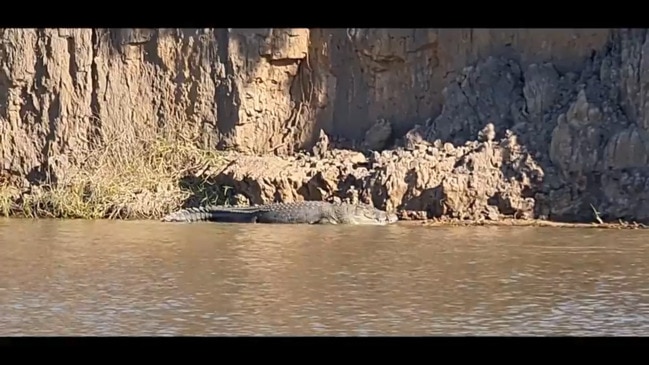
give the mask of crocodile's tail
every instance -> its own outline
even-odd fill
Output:
[[[177,211],[169,214],[162,218],[161,221],[166,222],[199,222],[203,221],[222,222],[233,222],[252,221],[257,216],[252,212],[243,210],[239,212],[222,209],[218,207],[194,207]]]

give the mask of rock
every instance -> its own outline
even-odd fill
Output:
[[[329,151],[329,145],[330,145],[328,136],[326,134],[323,130],[320,130],[319,136],[318,140],[312,149],[312,152],[315,157],[324,158],[327,154]]]
[[[254,203],[260,204],[275,201],[320,200],[357,202],[361,201],[391,211],[402,211],[410,219],[420,219],[445,216],[464,219],[496,218],[499,214],[520,218],[532,217],[534,213],[534,198],[525,197],[524,191],[533,188],[542,171],[525,150],[506,138],[500,141],[472,143],[458,148],[446,144],[447,154],[427,154],[428,146],[417,147],[412,151],[398,150],[396,155],[373,152],[370,158],[348,151],[337,150],[329,158],[321,159],[319,164],[306,165],[273,156],[243,157],[237,160],[216,177],[217,183],[233,186],[237,192],[244,194]],[[361,163],[370,160],[371,164]]]
[[[550,157],[553,163],[557,165],[565,172],[578,172],[596,169],[601,159],[601,148],[603,135],[600,126],[602,122],[602,114],[598,107],[589,103],[586,98],[586,94],[583,89],[578,95],[577,99],[566,113],[559,116],[558,124],[553,132],[550,147]]]
[[[488,123],[483,130],[481,130],[478,136],[479,140],[483,142],[491,142],[495,139],[496,135],[495,128],[493,124],[494,123]]]
[[[436,118],[428,129],[427,140],[431,141],[437,139],[451,142],[456,145],[460,145],[469,140],[475,139],[478,133],[489,123],[493,124],[495,131],[502,131],[509,128],[519,121],[526,121],[522,112],[526,105],[522,90],[522,73],[519,66],[516,62],[502,58],[489,57],[484,61],[466,69],[452,82],[444,89],[445,101],[440,115]]]
[[[543,123],[543,115],[551,111],[555,106],[561,91],[560,80],[560,76],[553,64],[546,63],[541,65],[531,64],[525,72],[525,83],[522,90],[526,103],[526,110],[529,115],[529,119],[533,122],[538,123]]]
[[[424,138],[426,131],[425,127],[418,125],[417,124],[414,128],[407,132],[403,139],[401,143],[406,149],[411,150],[418,148],[418,146],[425,146],[429,144]]]
[[[235,194],[233,197],[233,201],[232,205],[239,206],[249,206],[250,204],[250,200],[243,194]]]
[[[382,150],[387,147],[387,143],[392,135],[392,126],[386,119],[380,119],[375,122],[370,129],[366,132],[364,140],[364,145],[367,149],[374,150]]]
[[[646,131],[635,126],[632,126],[617,133],[610,138],[604,150],[604,159],[605,167],[615,169],[619,169],[641,167],[647,166],[649,162],[649,133]]]

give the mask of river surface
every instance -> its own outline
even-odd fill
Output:
[[[195,223],[182,224],[154,222],[23,220],[0,219],[0,336],[17,335],[347,335],[649,335],[649,231],[539,228],[443,228],[401,224],[385,227],[272,225]]]

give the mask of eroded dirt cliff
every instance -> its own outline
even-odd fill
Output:
[[[0,31],[0,167],[12,182],[21,180],[23,195],[45,182],[63,184],[84,168],[89,156],[115,142],[125,150],[158,139],[187,141],[200,149],[238,151],[227,165],[185,171],[220,185],[228,185],[251,203],[309,199],[360,199],[386,209],[397,209],[409,218],[448,217],[495,220],[504,217],[592,221],[596,209],[604,219],[649,221],[646,201],[649,197],[649,115],[646,111],[647,64],[643,56],[647,47],[647,30],[449,30],[281,29],[263,30],[191,29],[123,30],[7,29]],[[147,186],[154,198],[159,188]]]

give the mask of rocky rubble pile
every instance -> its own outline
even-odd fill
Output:
[[[399,211],[403,219],[421,219],[445,216],[463,219],[477,219],[486,218],[495,220],[504,215],[525,218],[533,217],[534,210],[533,185],[542,178],[543,172],[517,142],[515,136],[510,135],[500,141],[493,141],[493,125],[489,125],[481,135],[485,135],[482,141],[467,142],[464,146],[455,147],[450,143],[435,142],[414,144],[411,148],[400,148],[365,154],[348,150],[326,149],[326,137],[316,146],[314,155],[303,154],[290,157],[264,156],[243,156],[237,159],[224,170],[217,174],[215,183],[231,186],[249,199],[249,203],[256,204],[275,201],[321,200],[336,201],[360,201],[393,211]]]

